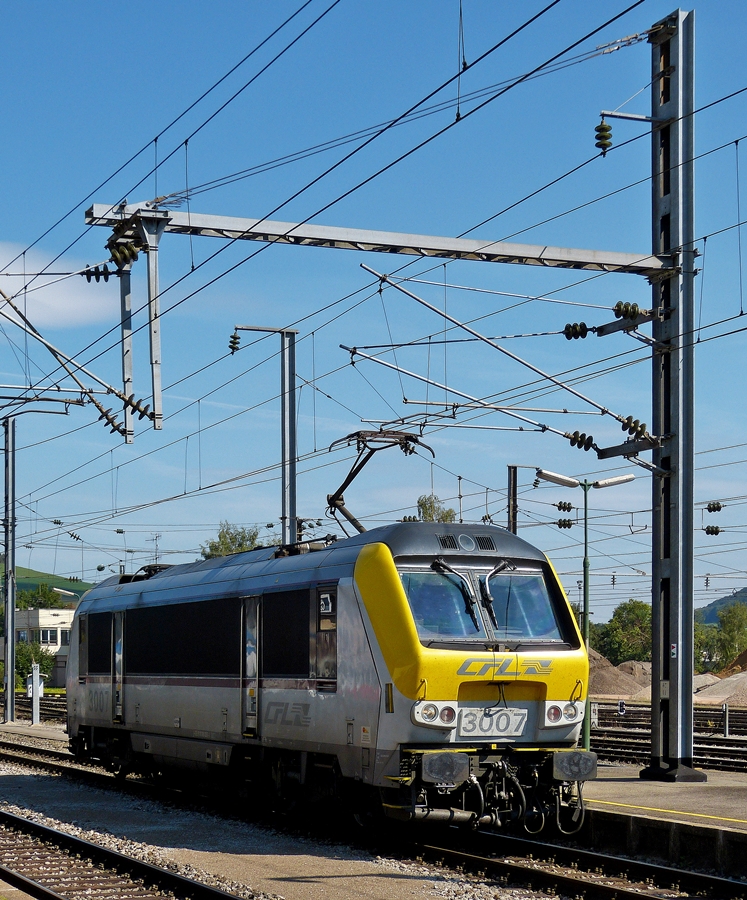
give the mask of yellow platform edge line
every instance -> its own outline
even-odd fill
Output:
[[[667,813],[672,814],[685,815],[699,818],[738,823],[747,825],[747,820],[703,814],[678,810],[655,808],[617,802],[585,798],[584,803],[596,803],[626,808]]]

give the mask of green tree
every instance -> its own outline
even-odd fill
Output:
[[[747,606],[738,603],[718,611],[719,625],[719,631],[717,643],[718,653],[722,667],[725,666],[747,648]]]
[[[712,670],[718,658],[718,649],[719,631],[717,626],[712,624],[707,625],[699,622],[695,622],[694,629],[694,659],[695,671],[700,673],[707,672]]]
[[[40,583],[35,588],[18,590],[16,596],[16,607],[20,609],[26,609],[30,608],[34,609],[63,608],[64,604],[60,596],[47,583]]]
[[[24,686],[26,677],[31,673],[31,667],[33,663],[38,663],[42,674],[49,676],[52,672],[55,660],[54,654],[47,649],[42,647],[37,643],[16,643],[16,652],[15,669],[17,678],[21,679]]]
[[[443,504],[435,494],[422,495],[417,499],[418,515],[420,521],[427,522],[447,523],[456,521],[456,513],[454,509],[450,508],[445,508]]]
[[[616,608],[610,621],[601,631],[598,649],[614,666],[627,660],[649,661],[651,657],[652,634],[651,615],[651,607],[647,603],[630,598]]]
[[[255,527],[245,527],[233,524],[226,521],[221,521],[217,538],[201,546],[201,554],[204,559],[227,556],[231,554],[250,550],[257,546],[257,538],[260,530]]]

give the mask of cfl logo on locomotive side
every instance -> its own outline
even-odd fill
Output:
[[[544,675],[552,673],[553,667],[551,659],[525,659],[518,662],[510,656],[494,661],[487,661],[483,658],[470,658],[464,661],[457,671],[457,675],[472,677],[483,677],[487,675],[495,676]]]
[[[310,704],[306,703],[293,703],[277,701],[268,702],[264,720],[266,724],[277,725],[303,727],[308,727],[311,722],[311,718],[309,714],[310,708]]]

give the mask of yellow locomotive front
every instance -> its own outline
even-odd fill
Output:
[[[588,685],[588,660],[582,638],[554,570],[539,550],[497,528],[443,525],[391,533],[386,543],[370,543],[362,549],[355,568],[355,580],[375,641],[384,697],[377,735],[377,773],[385,811],[392,817],[500,826],[521,822],[528,831],[538,831],[551,819],[564,831],[577,830],[582,818],[581,782],[596,776],[596,755],[576,749],[583,721]]]

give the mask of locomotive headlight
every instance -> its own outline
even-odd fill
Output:
[[[410,716],[413,724],[441,729],[452,729],[456,726],[457,714],[456,707],[447,702],[438,701],[432,702],[416,701],[412,707]]]
[[[435,721],[439,714],[437,706],[431,703],[427,703],[421,707],[420,714],[423,720],[428,723],[431,723]]]
[[[576,701],[564,701],[545,701],[544,714],[544,728],[557,726],[562,727],[577,726],[583,720],[584,714],[584,704]]]
[[[456,717],[456,713],[452,706],[445,706],[441,709],[439,717],[442,722],[447,725],[451,725],[454,721]]]

